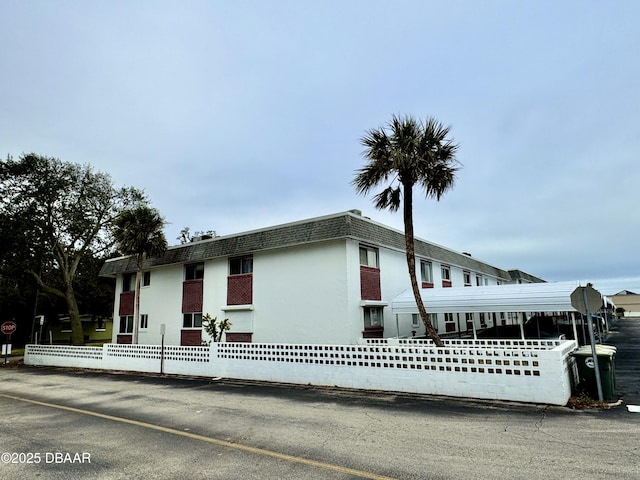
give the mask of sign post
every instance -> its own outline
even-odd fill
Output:
[[[165,325],[164,323],[160,325],[161,341],[161,357],[160,372],[163,376],[164,374],[164,348],[166,329],[166,323]]]
[[[0,332],[6,336],[6,345],[4,351],[4,364],[7,364],[7,359],[11,338],[12,333],[16,332],[17,327],[16,323],[12,321],[8,321],[1,324],[0,327]]]
[[[593,322],[591,316],[591,311],[597,312],[602,306],[602,299],[600,293],[589,284],[585,287],[577,287],[571,295],[571,303],[574,308],[587,316],[589,334],[591,345],[591,349],[594,366],[598,395],[600,403],[604,400],[598,359],[596,349],[595,339],[593,329]]]

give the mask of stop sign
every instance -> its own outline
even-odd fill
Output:
[[[602,298],[599,292],[589,285],[585,287],[577,287],[570,296],[572,306],[581,313],[586,314],[587,310],[591,313],[596,313],[602,306]],[[584,301],[586,296],[586,302]]]
[[[10,335],[16,331],[17,327],[16,323],[12,321],[8,321],[1,324],[0,328],[0,332],[7,335]]]

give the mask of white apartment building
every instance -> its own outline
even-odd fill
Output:
[[[354,210],[236,234],[205,239],[169,248],[163,257],[145,259],[140,301],[140,317],[139,344],[157,344],[161,343],[161,325],[165,325],[165,343],[169,345],[200,345],[203,339],[202,318],[207,313],[219,319],[228,318],[232,325],[226,336],[227,341],[265,343],[354,344],[364,337],[408,337],[425,334],[421,320],[412,314],[394,315],[391,310],[392,300],[410,287],[402,232],[372,221]],[[503,270],[472,257],[417,238],[415,248],[418,279],[422,288],[451,288],[539,282],[543,280],[518,270]],[[122,257],[106,261],[100,275],[116,278],[114,313],[113,343],[128,343],[132,342],[135,265],[135,257]],[[439,313],[432,315],[432,321],[440,333],[453,335],[507,320],[485,312],[481,314]]]

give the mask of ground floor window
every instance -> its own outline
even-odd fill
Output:
[[[364,323],[365,327],[370,327],[383,326],[383,307],[364,307]]]
[[[133,318],[132,314],[127,316],[121,316],[120,319],[120,327],[119,332],[122,333],[133,333]]]
[[[202,327],[202,312],[198,313],[187,313],[183,314],[183,328],[198,328]]]
[[[453,313],[445,313],[445,328],[446,332],[451,332],[456,331],[456,326],[455,322],[454,315]]]
[[[438,329],[438,321],[436,313],[427,313],[427,318],[428,316],[429,321],[437,333]],[[423,322],[420,314],[412,314],[412,327],[419,327],[423,325]]]
[[[466,323],[466,327],[468,331],[471,330],[473,330],[473,326],[474,322],[473,313],[467,312],[466,314],[465,312]]]

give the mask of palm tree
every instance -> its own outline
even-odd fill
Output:
[[[163,255],[167,248],[167,242],[163,232],[165,222],[157,210],[143,204],[135,208],[122,211],[114,222],[114,237],[120,252],[125,255],[136,255],[136,272],[134,318],[134,325],[132,343],[138,344],[140,316],[140,293],[143,262],[146,257]]]
[[[386,127],[369,130],[360,142],[365,148],[363,155],[367,161],[366,165],[357,171],[355,178],[352,182],[359,194],[365,195],[380,184],[388,184],[386,188],[372,198],[377,209],[388,209],[393,212],[397,211],[402,203],[405,234],[406,256],[409,274],[413,292],[420,315],[425,326],[427,335],[440,347],[444,344],[430,321],[421,298],[416,276],[413,218],[413,188],[416,184],[423,189],[427,198],[434,198],[438,201],[445,192],[453,187],[459,164],[455,158],[458,147],[448,136],[450,129],[433,118],[429,118],[423,123],[409,116],[401,117],[394,115]]]

